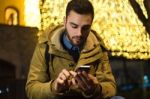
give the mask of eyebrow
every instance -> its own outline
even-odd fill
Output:
[[[69,23],[73,25],[80,26],[78,24],[71,22]],[[91,27],[91,25],[84,25],[84,27]]]
[[[72,22],[69,23],[72,25],[73,25],[80,26]]]

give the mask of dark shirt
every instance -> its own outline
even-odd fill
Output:
[[[64,47],[69,53],[73,58],[75,62],[77,62],[79,58],[80,51],[80,47],[79,46],[75,46],[71,43],[67,37],[66,33],[64,33],[62,39],[62,40]]]

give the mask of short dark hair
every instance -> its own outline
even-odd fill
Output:
[[[89,0],[71,0],[68,4],[66,8],[66,18],[68,16],[71,10],[75,11],[76,13],[83,14],[91,14],[93,20],[94,16],[94,10],[93,6]]]

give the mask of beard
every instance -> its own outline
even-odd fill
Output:
[[[67,34],[66,35],[69,40],[70,41],[72,45],[76,46],[80,46],[83,45],[84,41],[85,41],[83,37],[81,36],[74,36],[70,37],[70,34],[69,36],[68,31],[66,31]]]
[[[67,34],[68,38],[72,44],[72,45],[76,46],[80,46],[83,42],[83,38],[79,36],[75,36],[71,37],[68,35]]]

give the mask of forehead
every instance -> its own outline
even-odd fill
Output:
[[[67,21],[75,23],[79,25],[88,25],[92,24],[92,18],[91,14],[79,14],[74,11],[70,11],[69,15],[67,17]]]

